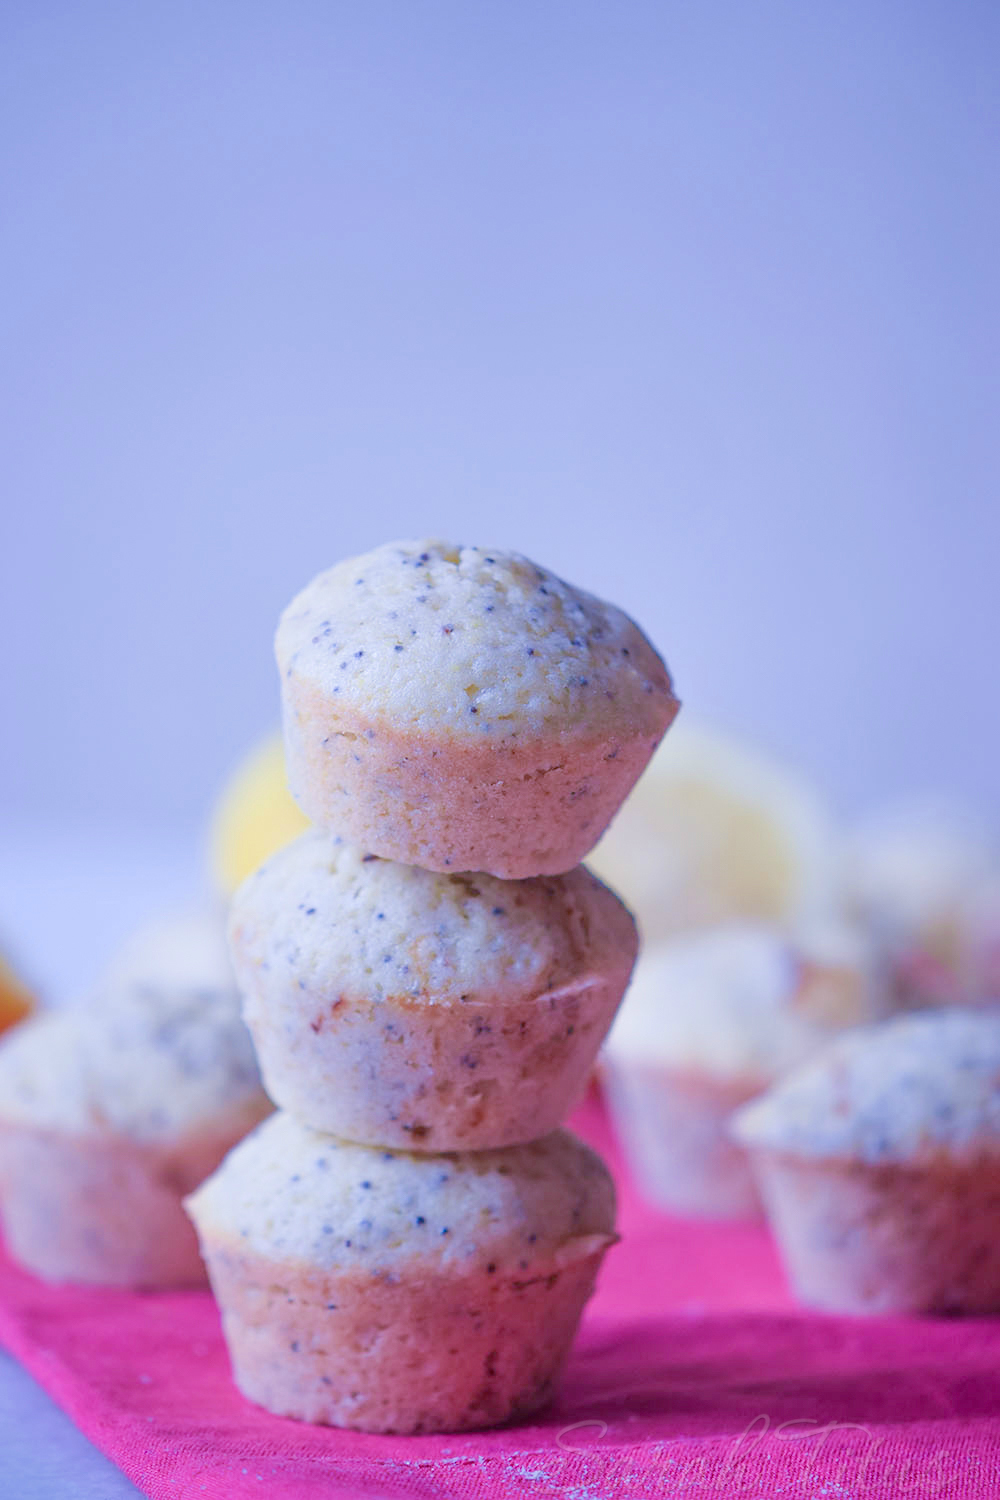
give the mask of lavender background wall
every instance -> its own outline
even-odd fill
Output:
[[[280,606],[321,565],[391,537],[429,532],[517,547],[630,608],[664,648],[688,704],[806,765],[847,810],[908,789],[954,787],[996,815],[998,583],[998,8],[990,4],[871,0],[695,5],[672,0],[314,0],[277,4],[24,4],[0,11],[3,469],[0,602],[3,649],[0,824],[196,829],[227,766],[277,714],[269,638]]]

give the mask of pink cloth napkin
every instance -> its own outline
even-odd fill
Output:
[[[900,1494],[974,1500],[1000,1495],[1000,1320],[850,1320],[806,1314],[791,1305],[769,1237],[759,1226],[718,1227],[675,1221],[644,1206],[619,1168],[623,1243],[610,1253],[555,1405],[532,1424],[472,1435],[410,1438],[380,1437],[308,1426],[272,1416],[244,1402],[231,1383],[214,1303],[206,1292],[149,1294],[53,1289],[0,1260],[0,1338],[93,1440],[151,1497],[292,1500],[349,1497],[558,1497],[562,1500],[603,1500],[607,1497],[896,1497]],[[592,1099],[572,1123],[615,1163],[603,1115]]]

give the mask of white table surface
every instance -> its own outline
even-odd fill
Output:
[[[68,1003],[88,992],[115,944],[136,925],[163,912],[191,905],[206,895],[196,838],[164,833],[147,835],[80,830],[72,831],[0,830],[0,946],[11,953],[52,1004]],[[77,1430],[35,1381],[11,1357],[0,1351],[0,1500],[112,1500],[141,1494],[139,1490]]]

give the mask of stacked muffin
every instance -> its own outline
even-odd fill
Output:
[[[549,1398],[604,1252],[614,1239],[614,1189],[602,1162],[559,1125],[579,1096],[630,975],[638,941],[627,909],[579,864],[612,818],[678,710],[668,674],[654,649],[627,616],[516,555],[421,541],[387,546],[321,574],[287,609],[277,634],[291,790],[316,827],[283,850],[237,891],[230,924],[233,955],[266,1086],[280,1111],[242,1144],[189,1202],[220,1306],[237,1382],[248,1397],[281,1414],[371,1430],[409,1432],[482,1427],[533,1411]]]

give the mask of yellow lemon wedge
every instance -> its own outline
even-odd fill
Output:
[[[283,746],[280,734],[273,734],[255,746],[237,766],[222,791],[212,815],[209,834],[209,854],[212,873],[218,887],[227,896],[272,854],[295,838],[308,826],[308,822],[293,800],[287,786]]]
[[[633,907],[646,941],[739,919],[757,919],[791,930],[820,919],[834,905],[836,882],[836,856],[832,822],[821,800],[807,781],[737,739],[713,729],[682,721],[669,732],[629,799],[587,863]]]

